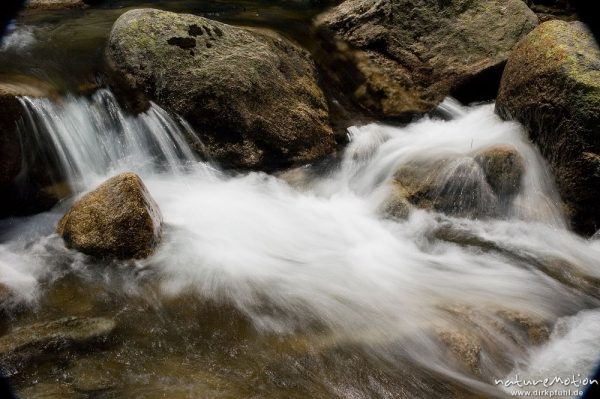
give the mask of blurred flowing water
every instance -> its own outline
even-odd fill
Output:
[[[600,323],[600,241],[582,239],[567,229],[549,170],[518,124],[499,120],[490,104],[465,108],[447,99],[438,110],[445,118],[425,117],[404,127],[371,124],[349,128],[349,143],[340,161],[296,169],[277,177],[261,173],[227,174],[209,162],[198,160],[186,144],[193,133],[186,122],[155,105],[136,118],[121,110],[110,92],[101,89],[90,98],[69,96],[58,100],[22,98],[28,113],[22,132],[47,149],[78,196],[119,171],[130,170],[139,173],[162,210],[166,226],[162,244],[150,259],[134,262],[99,262],[67,249],[52,231],[71,201],[60,204],[52,211],[25,219],[4,221],[0,254],[0,282],[17,289],[26,308],[12,316],[14,325],[68,315],[108,316],[119,321],[117,334],[101,352],[70,353],[65,361],[52,360],[12,369],[12,381],[22,390],[36,381],[70,384],[78,381],[77,366],[86,361],[112,382],[97,397],[142,398],[214,398],[237,397],[288,398],[502,397],[505,393],[493,383],[517,372],[524,376],[587,375],[600,355],[597,333]],[[461,164],[474,158],[479,151],[497,144],[511,144],[526,161],[521,190],[498,215],[484,218],[461,218],[413,208],[406,219],[387,218],[381,211],[396,171],[405,164],[442,159]]]

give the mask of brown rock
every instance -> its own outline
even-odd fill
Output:
[[[67,212],[58,224],[57,233],[62,236],[68,246],[87,254],[99,257],[109,257],[121,259],[142,258],[149,256],[154,250],[161,238],[162,220],[158,206],[151,197],[142,181],[135,173],[124,173],[110,179],[82,198]]]
[[[343,74],[340,84],[350,91],[354,100],[369,112],[378,116],[401,118],[429,111],[450,94],[466,102],[494,98],[498,87],[503,66],[509,53],[519,40],[536,26],[538,17],[520,0],[454,0],[442,1],[420,0],[347,0],[338,6],[318,17],[316,23],[322,35],[330,45],[332,75]]]
[[[481,343],[478,337],[464,330],[458,330],[447,328],[445,329],[438,329],[437,334],[442,343],[446,346],[449,351],[456,360],[460,364],[466,369],[476,375],[480,374],[481,370],[480,369]]]
[[[113,320],[102,318],[91,318],[67,317],[62,319],[47,322],[43,322],[15,328],[10,332],[0,338],[0,358],[6,358],[14,356],[21,356],[28,357],[28,355],[36,352],[69,345],[84,344],[97,339],[103,338],[110,334],[114,329],[116,324]]]
[[[4,284],[0,283],[0,308],[1,310],[4,306],[4,305],[9,299],[11,295],[10,290]]]
[[[48,209],[56,203],[61,197],[59,191],[53,191],[49,188],[54,184],[50,178],[47,164],[42,165],[33,148],[27,146],[26,138],[20,136],[16,125],[25,115],[25,111],[17,98],[21,96],[36,97],[49,97],[55,94],[54,89],[47,83],[23,76],[16,76],[9,82],[0,82],[0,189],[2,193],[0,200],[0,217],[17,214],[29,214]],[[28,149],[28,153],[21,152],[23,147]]]
[[[525,126],[531,139],[536,143],[552,168],[561,197],[565,203],[574,229],[581,234],[591,235],[600,228],[600,209],[597,205],[600,197],[600,134],[598,128],[600,124],[600,50],[592,35],[582,23],[553,20],[540,25],[523,40],[510,56],[504,72],[496,106],[497,111],[504,119],[516,119]]]
[[[149,98],[171,111],[183,116],[196,130],[203,145],[191,142],[196,149],[227,167],[266,170],[281,169],[296,164],[310,163],[332,152],[336,143],[329,123],[327,102],[317,80],[316,68],[308,53],[272,32],[243,29],[189,14],[179,14],[151,9],[139,9],[126,12],[114,24],[106,52],[114,87],[124,86],[144,93]],[[134,108],[139,108],[145,101],[138,101]]]
[[[485,175],[487,181],[494,191],[500,197],[509,197],[518,193],[521,187],[521,180],[525,170],[525,161],[514,147],[507,145],[497,145],[479,152],[475,157],[476,162],[480,165]]]
[[[27,10],[45,11],[49,11],[71,9],[82,9],[88,7],[83,0],[28,0],[27,5]]]
[[[398,199],[391,203],[398,204],[399,208],[403,213],[406,206],[401,203],[406,200],[411,204],[424,209],[431,209],[451,215],[466,217],[482,217],[494,215],[497,204],[497,198],[486,181],[485,176],[479,165],[470,157],[435,161],[425,161],[406,164],[399,168],[394,177],[392,195]]]

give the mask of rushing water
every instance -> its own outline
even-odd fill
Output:
[[[350,142],[340,162],[294,170],[277,177],[259,173],[228,176],[209,163],[198,161],[185,143],[192,133],[186,123],[154,105],[138,118],[124,114],[108,91],[102,90],[89,99],[70,97],[57,101],[23,98],[29,116],[22,131],[52,150],[66,179],[80,194],[118,172],[129,169],[140,174],[162,210],[166,226],[163,241],[154,257],[140,262],[103,264],[66,249],[53,230],[69,201],[42,215],[5,222],[0,247],[0,281],[19,292],[27,310],[13,314],[13,324],[68,315],[102,315],[116,318],[120,327],[110,345],[96,353],[79,353],[13,370],[12,381],[25,390],[34,383],[78,384],[77,368],[86,363],[109,380],[100,397],[207,397],[322,398],[502,396],[502,390],[494,386],[494,380],[518,373],[532,377],[589,373],[600,355],[597,333],[600,323],[600,241],[589,241],[568,232],[547,166],[516,123],[500,121],[490,104],[466,108],[448,100],[440,107],[445,119],[426,117],[403,128],[374,124],[349,129]],[[459,218],[413,208],[406,220],[389,219],[380,212],[396,169],[419,160],[451,159],[461,163],[494,144],[511,144],[526,161],[521,191],[498,216],[482,219]]]

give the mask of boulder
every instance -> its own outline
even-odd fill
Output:
[[[64,239],[67,246],[89,255],[104,258],[129,259],[133,258],[137,259],[150,256],[161,239],[162,219],[158,206],[152,198],[140,178],[135,173],[123,173],[108,180],[93,191],[87,194],[74,204],[58,223],[57,232]]]
[[[503,66],[511,50],[537,23],[537,16],[520,0],[452,0],[442,1],[420,0],[347,0],[338,6],[317,17],[316,24],[321,36],[325,38],[330,62],[329,69],[334,69],[332,75],[338,75],[342,71],[341,85],[349,89],[355,102],[372,114],[381,117],[403,118],[430,111],[450,94],[465,102],[495,98]]]
[[[514,147],[507,145],[497,145],[480,151],[475,157],[475,160],[481,167],[488,183],[499,198],[508,198],[518,193],[521,187],[521,181],[525,171],[525,161]]]
[[[65,347],[73,345],[82,345],[108,336],[117,325],[113,320],[104,318],[67,317],[62,319],[46,322],[42,322],[16,328],[0,338],[0,359],[11,358],[15,356],[27,358],[36,353],[52,349]]]
[[[515,119],[522,123],[549,163],[555,176],[557,185],[573,227],[579,233],[591,235],[600,228],[600,209],[597,205],[600,194],[600,88],[600,51],[592,36],[582,23],[553,20],[541,24],[521,42],[510,56],[504,72],[496,105],[497,112],[505,119]]]
[[[191,141],[194,147],[226,167],[270,170],[283,168],[295,164],[309,163],[331,152],[335,144],[328,118],[328,105],[317,80],[316,68],[308,53],[286,40],[268,31],[243,29],[189,14],[179,14],[151,9],[138,9],[126,12],[114,24],[106,51],[107,60],[113,85],[117,89],[122,86],[142,92],[149,98],[167,109],[184,117],[195,129],[202,143]]]
[[[397,217],[403,217],[407,211],[406,201],[419,208],[426,209],[431,209],[451,215],[462,217],[472,217],[476,218],[494,215],[497,207],[497,199],[478,163],[470,157],[434,161],[425,161],[409,163],[400,167],[394,176],[392,191],[392,196],[385,205],[388,210],[398,209],[400,213]]]

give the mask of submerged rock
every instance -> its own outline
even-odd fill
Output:
[[[65,214],[58,224],[57,231],[63,238],[68,246],[87,254],[99,257],[109,257],[121,259],[142,258],[149,256],[161,240],[162,218],[158,206],[152,198],[140,178],[135,173],[123,173],[108,180],[93,191],[87,194],[74,204],[72,208]]]
[[[84,392],[94,392],[103,391],[117,386],[119,382],[117,377],[119,370],[115,370],[115,365],[108,362],[97,359],[87,359],[83,358],[76,361],[68,371],[73,381],[73,386],[77,391]]]
[[[448,350],[453,358],[465,369],[476,375],[481,374],[480,363],[481,352],[482,350],[481,343],[479,339],[476,335],[472,334],[465,330],[447,328],[441,329],[441,328],[436,332],[439,339]]]
[[[449,94],[467,102],[495,98],[503,66],[509,53],[519,40],[536,26],[538,17],[520,0],[455,0],[441,1],[419,0],[347,0],[338,6],[318,17],[316,23],[321,33],[332,45],[330,60],[334,75],[342,75],[341,84],[350,88],[355,101],[368,111],[378,116],[400,118],[430,111]]]
[[[549,162],[554,173],[561,197],[566,204],[573,228],[580,233],[591,236],[600,226],[600,209],[597,205],[600,194],[600,83],[600,51],[593,37],[582,23],[576,22],[570,23],[554,20],[542,24],[527,36],[510,56],[504,73],[496,106],[497,111],[504,119],[515,119],[524,124],[531,138],[539,147],[543,155]]]
[[[545,320],[537,316],[516,311],[503,309],[497,312],[499,316],[513,324],[518,328],[525,331],[529,342],[532,345],[541,345],[547,342],[550,336],[551,331],[550,328]]]
[[[4,336],[0,337],[0,358],[5,358],[13,356],[24,356],[41,351],[73,345],[79,345],[88,343],[92,341],[106,337],[114,330],[116,324],[113,320],[104,318],[67,317],[56,321],[38,323],[16,328]]]
[[[487,181],[498,197],[504,198],[512,196],[518,193],[521,187],[521,181],[525,171],[525,164],[524,160],[514,147],[507,145],[497,145],[484,150],[478,153],[475,157],[476,162],[480,165],[486,177]]]
[[[308,53],[271,32],[243,29],[189,14],[179,14],[150,9],[139,9],[126,12],[114,24],[106,52],[116,89],[122,82],[127,87],[139,90],[164,107],[184,117],[196,129],[203,146],[193,143],[198,151],[206,151],[210,157],[228,167],[251,169],[278,169],[291,165],[311,162],[331,152],[334,148],[334,137],[329,124],[327,102],[317,82],[317,71]]]
[[[522,177],[525,171],[525,161],[515,148],[509,145],[496,145],[477,152],[472,156],[434,160],[415,161],[401,166],[394,175],[390,196],[382,206],[383,213],[390,217],[405,218],[408,214],[411,205],[424,209],[431,209],[451,215],[476,218],[498,216],[520,190]]]
[[[392,197],[388,206],[391,210],[394,206],[402,212],[406,212],[406,206],[402,203],[407,201],[411,204],[424,209],[431,209],[451,215],[466,217],[481,217],[493,215],[496,210],[497,198],[486,181],[485,175],[478,164],[470,157],[459,158],[459,159],[430,162],[416,162],[404,165],[395,173],[393,184]]]
[[[53,383],[41,383],[21,389],[18,393],[18,398],[31,399],[82,399],[82,395],[76,392],[69,386],[65,384]]]
[[[82,0],[28,0],[26,9],[30,10],[49,11],[54,10],[77,9],[82,9],[87,7],[86,1]]]

